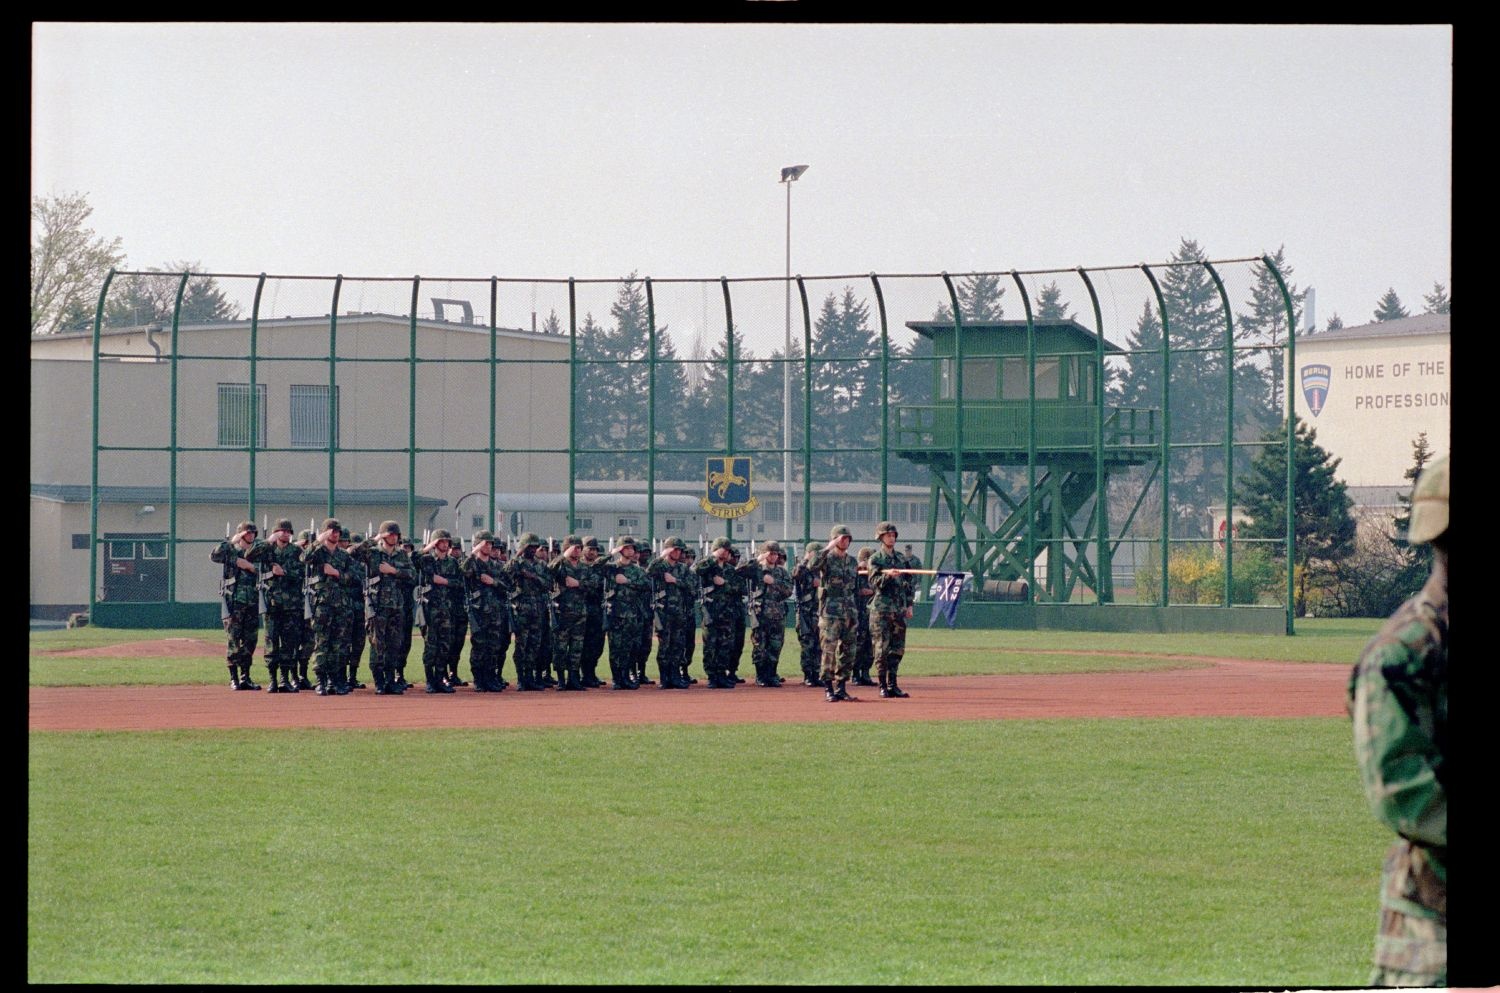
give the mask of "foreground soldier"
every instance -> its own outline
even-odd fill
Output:
[[[346,683],[351,691],[366,688],[364,684],[357,680],[357,672],[367,644],[368,622],[371,612],[367,594],[368,567],[366,560],[365,537],[362,533],[351,533],[344,528],[341,545],[349,554],[353,565],[350,572],[354,609],[351,617],[350,640],[346,655]]]
[[[544,561],[539,558],[543,547],[541,539],[535,533],[524,533],[518,540],[518,552],[506,567],[511,583],[510,593],[514,630],[517,689],[521,691],[545,690],[540,671],[549,663],[544,654],[547,643],[545,636],[549,620],[549,601],[553,578]]]
[[[210,554],[211,560],[222,565],[221,594],[221,618],[227,637],[227,661],[232,689],[257,691],[261,688],[250,680],[250,667],[257,640],[259,623],[258,568],[247,556],[257,541],[258,530],[252,521],[244,521],[239,524],[233,536],[221,542]]]
[[[473,536],[472,549],[462,566],[467,594],[467,611],[471,636],[470,664],[475,692],[500,692],[504,689],[500,676],[503,654],[501,637],[506,628],[506,586],[501,559],[495,548],[493,533],[482,529]]]
[[[406,583],[415,578],[416,571],[409,555],[400,545],[401,536],[399,523],[388,520],[380,524],[377,533],[365,546],[365,563],[368,573],[365,596],[370,613],[367,624],[371,649],[371,670],[378,695],[402,694],[404,690],[397,679],[405,621]]]
[[[831,530],[829,544],[810,558],[809,567],[820,579],[819,602],[819,631],[822,648],[822,668],[820,674],[829,702],[858,700],[847,693],[846,684],[853,670],[857,631],[855,593],[859,580],[856,561],[846,553],[853,536],[845,525],[835,525]]]
[[[611,688],[617,690],[633,690],[640,686],[638,675],[643,674],[645,660],[642,648],[642,631],[650,629],[651,582],[646,572],[637,562],[637,549],[633,537],[623,536],[616,543],[616,559],[604,567],[609,662],[612,676]],[[644,643],[649,650],[649,640]]]
[[[303,609],[302,616],[302,636],[300,640],[296,658],[297,668],[296,686],[298,690],[310,690],[314,687],[308,679],[309,667],[313,649],[312,620],[312,593],[308,583],[309,577],[304,563],[301,568],[302,578],[301,604]],[[298,540],[295,545],[300,563],[302,555],[313,545],[315,534],[311,529],[304,529],[298,533]]]
[[[895,543],[899,534],[895,524],[887,521],[878,525],[877,534],[882,546],[870,557],[868,583],[876,590],[868,606],[869,626],[882,697],[903,698],[909,696],[897,685],[897,673],[904,651],[908,622],[913,613],[916,583],[913,575],[894,573],[889,570],[920,568],[920,561],[915,557],[896,550]]]
[[[605,685],[597,676],[597,665],[603,653],[605,641],[605,629],[604,600],[606,575],[604,571],[605,561],[600,558],[600,548],[598,539],[592,535],[583,539],[582,563],[589,568],[584,577],[585,602],[587,610],[581,658],[581,673],[582,685],[586,688],[599,688]]]
[[[876,682],[868,677],[873,663],[873,648],[868,610],[875,590],[870,586],[868,576],[868,562],[874,550],[868,546],[861,548],[857,556],[858,570],[861,577],[856,593],[856,605],[857,627],[854,684],[861,686],[875,686]]]
[[[730,656],[734,639],[733,615],[738,606],[730,578],[733,574],[731,539],[721,536],[713,540],[709,555],[693,566],[704,608],[703,641],[703,665],[709,689],[735,688],[736,684],[732,677]]]
[[[763,543],[758,561],[748,562],[738,570],[748,585],[749,606],[751,622],[752,659],[758,686],[779,687],[783,682],[776,671],[783,644],[785,630],[786,602],[793,592],[793,583],[790,575],[781,564],[785,560],[780,545],[775,540]]]
[[[823,546],[818,542],[808,542],[803,557],[791,572],[796,600],[796,629],[800,650],[800,667],[803,673],[803,686],[822,687],[820,679],[821,647],[818,626],[818,605],[817,601],[819,576],[808,567],[812,558]]]
[[[452,540],[450,533],[444,529],[436,529],[431,533],[429,542],[414,557],[420,580],[418,599],[422,607],[424,645],[423,662],[426,682],[424,688],[426,693],[454,693],[447,679],[447,664],[454,632],[452,600],[448,589],[459,578],[459,565],[450,555]]]
[[[291,542],[293,526],[289,518],[276,521],[269,543],[257,543],[248,557],[260,566],[260,584],[265,605],[266,650],[265,655],[269,678],[268,692],[297,692],[299,688],[297,670],[305,638],[303,590],[305,569],[301,561],[301,549]]]
[[[403,691],[412,687],[404,675],[410,653],[412,642],[412,634],[415,624],[415,590],[418,581],[414,563],[415,544],[409,540],[403,540],[399,545],[413,564],[413,571],[410,577],[402,576],[395,577],[398,585],[402,591],[402,606],[403,612],[400,647],[397,651],[396,672],[396,685]]]
[[[658,640],[657,657],[660,689],[687,689],[691,684],[685,676],[689,642],[693,635],[691,620],[696,594],[693,588],[694,581],[683,560],[685,544],[680,537],[672,536],[665,540],[661,553],[650,562],[646,570],[651,581],[654,622]]]
[[[337,518],[326,518],[315,540],[303,554],[302,560],[307,570],[311,599],[314,674],[317,678],[315,692],[319,695],[345,695],[350,691],[342,680],[344,662],[343,656],[349,633],[352,602],[345,578],[353,564],[347,552],[340,548],[341,526]]]
[[[1448,524],[1449,460],[1446,456],[1425,468],[1413,491],[1408,541],[1433,544],[1433,568],[1423,588],[1392,615],[1364,650],[1350,677],[1348,707],[1353,720],[1355,752],[1366,797],[1376,817],[1400,836],[1386,853],[1381,881],[1380,922],[1376,940],[1372,986],[1447,986],[1446,907],[1447,885],[1448,616]]]
[[[731,544],[730,551],[730,570],[726,576],[726,585],[730,588],[732,604],[731,615],[732,642],[728,653],[730,678],[737,684],[746,682],[737,673],[742,660],[747,631],[747,610],[748,582],[738,571],[741,565],[740,551]]]
[[[587,621],[586,582],[593,568],[582,563],[583,541],[577,535],[568,535],[563,540],[562,553],[551,565],[555,586],[553,596],[556,618],[554,659],[558,669],[558,691],[580,691],[584,689],[581,677],[581,661]]]

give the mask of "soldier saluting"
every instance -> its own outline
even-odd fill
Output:
[[[376,684],[376,695],[400,695],[404,690],[398,679],[401,647],[404,633],[406,584],[415,578],[416,570],[410,556],[401,546],[401,534],[398,522],[388,520],[381,523],[376,533],[364,546],[365,564],[367,572],[365,596],[369,611],[367,625],[371,646],[371,672]]]
[[[856,560],[846,552],[853,538],[850,531],[845,525],[836,525],[831,529],[829,544],[810,557],[807,568],[819,578],[819,632],[822,648],[822,665],[820,676],[829,702],[858,700],[847,693],[846,684],[853,671],[857,635],[856,590],[859,584]]]
[[[783,682],[776,671],[784,640],[787,599],[793,595],[793,583],[790,575],[783,566],[784,555],[778,542],[773,540],[763,543],[759,558],[740,566],[737,571],[747,583],[751,624],[752,659],[756,675],[756,686],[779,687]]]
[[[446,529],[436,529],[431,534],[429,542],[413,556],[420,580],[417,596],[422,612],[424,645],[423,660],[427,693],[454,693],[448,681],[447,661],[455,633],[449,587],[460,581],[459,563],[450,556],[452,537]]]
[[[266,651],[265,655],[270,681],[268,692],[298,692],[297,670],[305,634],[303,592],[305,568],[301,560],[302,549],[291,541],[293,525],[289,518],[276,521],[269,543],[256,543],[246,557],[260,566],[260,583],[265,604]]]
[[[894,523],[885,520],[876,527],[880,546],[870,557],[868,581],[875,591],[868,605],[869,628],[882,697],[903,698],[909,695],[897,685],[897,673],[904,651],[908,622],[912,615],[915,598],[915,581],[910,573],[891,571],[920,569],[921,563],[916,557],[896,550],[895,545],[899,532]]]
[[[227,635],[227,650],[226,659],[231,681],[231,689],[257,691],[261,688],[250,680],[250,666],[258,635],[259,617],[258,568],[248,555],[257,542],[258,530],[252,521],[243,521],[237,527],[233,536],[221,542],[210,554],[211,560],[222,565],[221,595],[221,619]]]
[[[323,521],[321,529],[301,558],[308,573],[307,580],[311,595],[314,673],[317,679],[315,691],[318,695],[346,695],[350,690],[343,681],[344,654],[348,640],[354,606],[345,577],[352,572],[353,562],[348,553],[339,546],[342,528],[338,519],[329,517]]]

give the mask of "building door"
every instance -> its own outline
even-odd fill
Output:
[[[103,600],[114,602],[159,602],[167,600],[167,535],[163,533],[148,534],[104,534],[105,563]]]

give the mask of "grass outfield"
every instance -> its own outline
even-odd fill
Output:
[[[1311,619],[1298,622],[1298,635],[1204,634],[1200,635],[1042,631],[956,630],[915,627],[909,632],[908,653],[901,667],[904,675],[1053,673],[1178,668],[1191,664],[1182,660],[1142,658],[1139,654],[1094,654],[1099,653],[1148,653],[1352,664],[1364,644],[1380,625],[1380,620]],[[96,657],[62,658],[47,653],[169,638],[198,638],[217,645],[224,637],[219,629],[150,631],[92,628],[34,632],[30,634],[29,673],[30,685],[84,685],[221,683],[225,678],[223,654],[183,658]],[[797,671],[795,636],[790,636],[779,666],[784,677]],[[420,673],[421,638],[416,635],[410,663]],[[258,658],[252,675],[264,683],[264,665]],[[468,673],[466,645],[462,670]],[[748,644],[742,669],[748,667]],[[701,676],[701,665],[695,664],[694,671]],[[368,654],[361,670],[368,671]],[[514,667],[507,657],[507,672]]]
[[[31,733],[29,742],[28,979],[33,982],[1206,984],[1271,988],[1363,985],[1368,977],[1380,859],[1388,837],[1364,808],[1345,720],[1162,719],[938,722],[462,731]]]

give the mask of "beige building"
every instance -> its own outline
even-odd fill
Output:
[[[1449,453],[1451,372],[1450,314],[1429,314],[1311,334],[1297,340],[1293,384],[1297,391],[1297,414],[1316,431],[1318,444],[1341,460],[1337,473],[1358,503],[1364,493],[1377,502],[1387,499],[1375,494],[1411,486],[1402,476],[1412,464],[1413,442],[1424,430],[1434,457]]]
[[[249,321],[181,326],[175,364],[169,332],[136,327],[103,330],[99,368],[99,552],[93,592],[105,602],[215,602],[220,569],[207,558],[212,545],[248,513],[252,477],[257,523],[289,516],[300,529],[328,514],[327,491],[334,489],[334,513],[354,531],[389,517],[411,532],[450,524],[458,512],[483,513],[490,490],[490,330],[473,324],[426,319],[417,320],[415,383],[411,369],[412,328],[407,317],[364,313],[337,318],[338,363],[329,362],[329,317],[263,319],[256,325],[253,400]],[[91,333],[33,336],[31,350],[31,616],[56,617],[84,608],[89,598],[93,373]],[[496,334],[495,490],[567,490],[567,338],[502,328]],[[173,441],[173,380],[176,384],[175,461],[165,450]],[[415,453],[408,450],[414,417]]]

